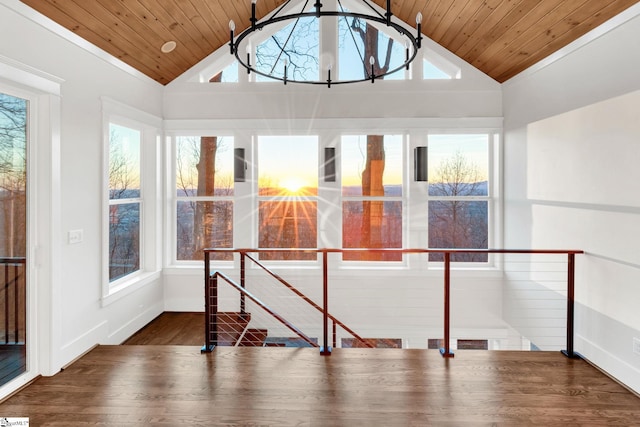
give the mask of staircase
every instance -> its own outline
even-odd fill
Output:
[[[251,320],[251,314],[247,313],[244,314],[235,312],[217,312],[218,334],[218,345],[223,346],[264,347],[268,332],[266,329],[257,329],[248,327]]]

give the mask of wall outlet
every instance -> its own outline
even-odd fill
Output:
[[[633,338],[633,353],[637,355],[640,355],[640,339],[638,338]]]

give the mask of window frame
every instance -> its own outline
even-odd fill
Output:
[[[303,132],[277,132],[273,133],[265,132],[255,132],[253,148],[255,159],[255,178],[252,190],[255,205],[253,222],[255,231],[252,237],[254,243],[254,247],[260,249],[279,249],[277,248],[263,248],[259,247],[260,237],[260,208],[261,202],[280,202],[294,199],[301,196],[289,195],[259,195],[260,187],[259,181],[260,173],[260,157],[259,153],[260,149],[260,137],[276,138],[281,137],[292,138],[301,137],[308,138],[310,137],[315,138],[317,157],[316,165],[317,177],[317,191],[315,195],[306,195],[302,197],[302,201],[315,203],[316,226],[315,247],[311,248],[298,248],[301,249],[318,249],[320,237],[320,225],[321,221],[320,208],[320,194],[322,183],[321,177],[322,161],[319,153],[323,145],[320,130],[315,132],[311,131],[307,133]],[[295,268],[319,267],[320,255],[319,253],[314,260],[273,260],[261,259],[258,254],[258,259],[263,263],[274,266],[292,267],[292,262],[296,263]]]
[[[429,194],[429,187],[427,186],[426,196],[427,210],[427,236],[426,247],[432,249],[429,245],[429,232],[430,202],[437,201],[455,201],[470,202],[479,201],[487,203],[487,248],[491,248],[501,240],[499,228],[499,197],[500,181],[499,170],[496,166],[499,162],[499,134],[497,130],[448,129],[444,130],[429,130],[424,137],[429,148],[429,136],[440,135],[454,136],[459,135],[487,135],[487,195],[461,196],[433,196]],[[496,258],[495,254],[488,254],[487,261],[459,261],[451,260],[451,269],[483,269],[495,267]],[[431,267],[440,268],[445,262],[432,260],[427,257],[427,264]],[[474,249],[472,248],[455,248],[459,249]],[[431,154],[428,148],[428,157]]]
[[[202,260],[196,260],[178,259],[178,228],[177,223],[178,219],[177,208],[179,202],[189,201],[198,202],[231,202],[233,207],[232,242],[235,242],[236,217],[235,213],[237,196],[236,193],[236,185],[234,176],[234,190],[232,195],[216,196],[179,196],[177,185],[178,138],[187,138],[191,137],[198,138],[210,136],[232,138],[233,144],[232,150],[237,149],[236,140],[236,136],[233,132],[228,131],[224,132],[176,132],[168,137],[172,160],[171,167],[167,169],[170,178],[168,188],[169,197],[172,213],[168,216],[170,223],[168,227],[171,238],[169,248],[171,263],[177,265],[196,265],[201,266]],[[216,263],[225,266],[231,266],[234,260],[215,260]]]
[[[112,224],[112,220],[114,208],[118,208],[125,205],[137,206],[138,210],[137,218],[138,222],[138,248],[137,253],[138,261],[138,265],[136,269],[117,277],[113,279],[108,279],[110,284],[117,283],[133,278],[140,274],[140,270],[143,269],[143,264],[144,248],[142,244],[143,236],[143,228],[142,220],[144,213],[144,178],[142,172],[142,165],[143,159],[142,155],[143,135],[143,130],[139,127],[131,124],[124,124],[121,120],[112,118],[108,124],[109,140],[107,144],[109,145],[108,158],[109,170],[107,171],[109,182],[111,181],[111,163],[112,159],[111,152],[111,136],[112,126],[117,126],[137,133],[139,137],[138,142],[138,162],[137,166],[140,177],[138,196],[134,197],[112,198],[111,193],[108,197],[109,213],[109,223]],[[109,226],[109,252],[111,248],[111,227]],[[110,270],[112,260],[108,259],[109,268]],[[109,184],[108,189],[109,193],[111,192],[111,188]]]
[[[409,228],[409,216],[407,211],[409,207],[408,200],[408,189],[409,185],[407,172],[408,164],[407,157],[409,152],[408,148],[409,142],[409,133],[405,131],[364,131],[362,132],[343,132],[340,136],[340,175],[339,187],[340,197],[341,220],[339,248],[345,249],[343,232],[344,228],[344,219],[343,215],[345,202],[359,202],[370,201],[397,202],[401,202],[401,231],[402,235],[401,240],[402,244],[401,248],[407,247],[407,235]],[[345,196],[343,192],[342,181],[343,164],[342,153],[342,145],[344,136],[364,136],[365,138],[369,135],[396,136],[401,138],[400,146],[401,150],[401,196]],[[372,266],[391,267],[407,266],[408,256],[401,255],[401,260],[346,260],[342,256],[339,264],[343,267],[368,268]]]
[[[102,190],[103,196],[102,210],[103,214],[102,225],[102,305],[105,306],[158,279],[161,273],[160,246],[162,241],[160,215],[161,209],[159,205],[161,198],[159,191],[160,185],[160,138],[162,126],[162,119],[109,98],[102,97],[103,149],[102,173],[103,179]],[[126,127],[140,132],[140,198],[120,199],[113,205],[109,193],[110,129],[111,124]],[[135,271],[111,281],[109,277],[109,240],[110,236],[109,223],[111,216],[110,207],[125,203],[131,200],[139,200],[140,216],[139,268]]]
[[[195,123],[181,120],[169,121],[167,133],[167,193],[165,233],[171,239],[165,247],[164,257],[169,274],[178,274],[186,268],[195,276],[201,267],[201,262],[177,261],[174,248],[176,244],[175,183],[175,146],[172,141],[175,136],[204,135],[229,135],[234,137],[234,147],[245,149],[246,181],[234,185],[234,248],[258,248],[258,194],[257,136],[262,135],[268,136],[287,135],[314,135],[318,137],[318,217],[317,248],[342,248],[342,194],[341,135],[379,134],[384,135],[403,135],[403,225],[403,248],[426,248],[428,244],[427,183],[414,180],[414,149],[418,146],[426,146],[428,134],[486,134],[489,138],[489,168],[488,221],[489,247],[500,246],[502,237],[501,226],[501,122],[500,118],[473,119],[402,119],[381,123],[376,119],[318,119],[312,123],[300,119],[272,121],[268,124],[254,123],[243,120],[207,120]],[[406,269],[438,275],[443,262],[428,261],[428,255],[423,254],[406,254],[401,261],[344,261],[334,256],[330,261],[336,269],[360,271],[364,274]],[[310,261],[264,260],[271,268],[304,270],[320,268],[321,255],[317,261]],[[324,151],[327,147],[335,149],[335,182],[323,180]],[[489,263],[452,263],[452,269],[470,271],[495,270],[497,257],[491,255]],[[233,261],[215,261],[216,268],[231,269],[240,266],[237,255]]]

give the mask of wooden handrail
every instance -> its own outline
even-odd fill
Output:
[[[209,254],[215,252],[237,252],[249,257],[283,284],[286,282],[246,254],[250,252],[274,252],[319,253],[323,254],[322,260],[323,280],[323,343],[321,354],[326,355],[331,354],[328,339],[328,319],[332,318],[335,327],[335,319],[329,316],[328,309],[328,253],[335,253],[365,252],[410,254],[431,253],[442,254],[444,258],[444,307],[445,317],[444,334],[445,338],[444,347],[440,349],[443,357],[453,357],[450,347],[449,339],[450,333],[450,284],[451,254],[568,254],[567,271],[567,329],[566,333],[567,349],[561,352],[570,358],[581,357],[574,351],[573,344],[574,328],[575,254],[584,254],[584,250],[568,249],[492,249],[412,248],[328,248],[308,249],[286,248],[261,249],[251,248],[204,248],[206,266],[204,270],[208,272]]]

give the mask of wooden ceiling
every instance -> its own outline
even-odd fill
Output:
[[[414,27],[417,11],[423,14],[423,34],[498,81],[503,82],[543,59],[634,4],[640,0],[392,0],[392,13]],[[239,33],[249,24],[250,0],[21,0],[29,6],[160,83],[167,84],[214,51],[229,43],[228,22],[233,19]],[[280,5],[285,0],[257,0],[257,16],[261,18]],[[177,41],[177,48],[169,54],[161,54],[160,47],[168,40]],[[371,0],[384,8],[387,0]]]

